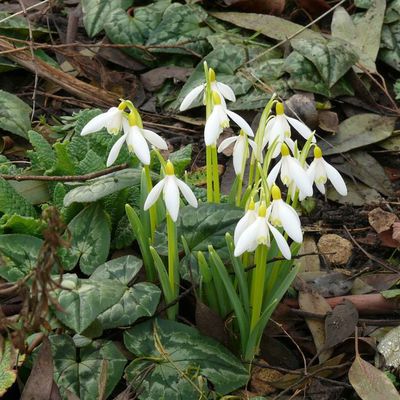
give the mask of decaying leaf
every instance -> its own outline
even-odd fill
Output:
[[[328,314],[325,320],[325,333],[326,339],[324,347],[327,348],[332,348],[346,339],[353,334],[358,321],[358,312],[352,301],[344,300],[342,304],[337,305],[332,312]]]
[[[19,355],[18,350],[14,348],[10,340],[4,338],[0,335],[0,397],[2,397],[6,392],[14,383],[17,377],[17,366],[24,361],[24,356]]]
[[[378,233],[380,233],[390,229],[393,225],[399,218],[393,213],[382,210],[380,207],[372,209],[368,214],[368,220],[373,229]]]
[[[299,305],[301,310],[324,315],[332,310],[330,306],[324,298],[320,295],[316,293],[300,291],[299,294]],[[319,354],[319,359],[321,363],[329,359],[332,354],[332,350],[329,349],[324,351],[324,345],[326,341],[324,322],[321,320],[306,318],[306,323],[310,330],[313,337],[314,343]]]
[[[300,272],[320,271],[320,262],[318,254],[318,250],[317,246],[313,237],[309,235],[305,235],[303,241],[303,242],[298,254],[300,257],[294,261],[295,263],[300,266]],[[303,254],[315,253],[315,255],[305,255]]]
[[[318,242],[318,248],[323,257],[329,262],[333,264],[340,265],[345,265],[348,261],[352,254],[353,246],[349,240],[343,238],[336,234],[326,234],[322,235]]]
[[[389,331],[383,338],[382,338],[377,347],[379,352],[384,356],[386,365],[396,368],[400,367],[400,326],[399,326]]]
[[[362,400],[399,400],[400,396],[390,379],[381,371],[369,363],[364,360],[357,354],[356,358],[351,367],[348,374],[350,383]]]

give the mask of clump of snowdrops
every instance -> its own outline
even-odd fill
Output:
[[[243,118],[229,109],[227,102],[236,100],[233,90],[227,85],[217,80],[214,70],[204,63],[205,81],[187,94],[180,106],[181,111],[188,109],[198,97],[202,96],[206,111],[206,122],[205,126],[207,202],[219,204],[221,200],[217,153],[233,145],[233,163],[236,179],[231,189],[229,200],[243,210],[243,216],[238,222],[233,235],[226,233],[226,243],[231,259],[225,264],[211,242],[207,252],[198,252],[197,257],[200,277],[199,292],[200,299],[224,318],[234,314],[231,324],[232,338],[238,338],[236,347],[244,360],[251,361],[257,353],[262,333],[274,309],[289,287],[298,272],[291,258],[298,252],[303,236],[300,219],[296,210],[298,201],[313,195],[314,184],[321,193],[325,193],[325,185],[328,179],[337,191],[344,197],[347,193],[345,182],[337,170],[324,159],[313,132],[302,122],[286,115],[283,104],[273,96],[264,109],[256,133]],[[119,105],[92,119],[83,129],[81,134],[85,135],[106,128],[111,135],[120,135],[108,155],[107,167],[114,163],[122,147],[127,144],[129,152],[134,153],[143,165],[141,190],[142,208],[139,216],[130,205],[126,205],[126,211],[141,251],[148,280],[158,280],[161,284],[166,303],[173,305],[167,308],[167,317],[174,320],[177,316],[180,281],[178,241],[176,225],[182,196],[191,207],[198,207],[198,201],[189,185],[175,176],[173,164],[168,160],[164,160],[158,150],[167,150],[167,143],[158,134],[144,128],[139,112],[130,101],[123,100]],[[166,219],[168,243],[168,257],[164,260],[153,248],[156,226]],[[161,178],[154,187],[150,170],[150,144],[161,162]],[[230,126],[239,133],[219,143],[219,135]],[[306,163],[312,150],[314,157],[310,164]],[[295,130],[303,145],[293,138]],[[244,188],[245,174],[249,177]]]

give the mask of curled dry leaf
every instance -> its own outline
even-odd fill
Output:
[[[318,242],[318,248],[327,261],[333,264],[340,265],[345,265],[351,257],[352,253],[353,246],[349,240],[343,238],[338,235],[334,234],[324,234]]]
[[[380,207],[372,209],[368,214],[368,220],[373,229],[378,233],[380,233],[390,229],[397,220],[398,222],[398,217],[393,213],[382,210]]]

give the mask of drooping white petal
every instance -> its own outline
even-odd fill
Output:
[[[234,136],[223,140],[220,144],[218,148],[218,152],[222,152],[237,140],[238,140],[239,136]]]
[[[293,128],[302,136],[307,140],[313,133],[312,132],[304,123],[293,118],[285,116],[287,121],[288,121]],[[315,136],[313,136],[312,141],[314,144],[316,141]]]
[[[305,196],[312,196],[313,192],[312,187],[312,183],[298,160],[292,157],[288,156],[286,157],[290,157],[289,162],[289,171],[290,177],[295,181],[296,185]]]
[[[218,137],[221,132],[222,132],[222,128],[220,126],[220,117],[218,113],[218,109],[217,111],[215,106],[213,111],[209,117],[206,122],[204,134],[204,138],[206,146],[213,145],[215,145]]]
[[[163,189],[166,182],[165,178],[164,178],[154,186],[148,195],[145,202],[144,206],[144,210],[147,210],[156,202],[160,195],[162,190]]]
[[[250,139],[248,139],[248,142],[252,149],[255,155],[257,155],[257,152],[258,148],[256,143],[254,143],[256,142]]]
[[[123,118],[123,112],[117,108],[113,107],[107,111],[108,118],[106,122],[106,126],[108,133],[112,134],[116,134],[120,132],[122,124]]]
[[[145,165],[150,165],[150,152],[147,143],[140,130],[137,126],[132,126],[128,134],[127,138],[128,150],[133,151],[140,161]]]
[[[319,183],[325,184],[327,180],[327,176],[324,159],[320,158],[316,158],[313,162],[315,162],[314,182]]]
[[[245,137],[241,135],[237,140],[233,151],[233,164],[236,176],[242,173],[242,170],[245,157],[247,152],[246,139]]]
[[[342,177],[338,171],[331,165],[324,160],[322,159],[323,160],[327,176],[336,190],[340,195],[345,196],[347,195],[347,188],[345,183]]]
[[[250,137],[254,137],[254,134],[249,124],[239,115],[229,110],[226,110],[226,114]]]
[[[317,164],[315,158],[311,163],[309,167],[306,172],[307,175],[310,181],[313,182],[315,181],[316,170]]]
[[[164,187],[164,192],[163,190],[165,204],[168,212],[175,223],[178,217],[180,204],[179,191],[175,176],[170,176],[166,176],[165,180],[166,180]]]
[[[180,190],[187,201],[190,205],[196,208],[198,207],[198,202],[194,194],[191,189],[186,183],[181,180],[177,178],[176,177],[176,182]]]
[[[272,169],[268,175],[267,180],[267,182],[270,189],[272,186],[276,181],[278,175],[281,168],[282,162],[282,160],[280,160]]]
[[[235,228],[234,235],[234,241],[235,245],[236,245],[239,239],[239,238],[246,229],[256,220],[257,214],[255,210],[247,210],[245,214],[238,222]]]
[[[108,167],[112,165],[114,163],[118,156],[123,144],[124,144],[125,140],[126,140],[127,134],[124,134],[115,142],[111,149],[107,159],[106,166]]]
[[[152,144],[154,146],[159,149],[164,150],[168,150],[168,146],[165,140],[160,136],[156,133],[152,131],[144,129],[141,129],[141,131],[146,140]]]
[[[283,227],[286,232],[294,241],[299,243],[303,241],[303,236],[301,228],[301,223],[296,211],[282,200],[278,200],[277,208],[279,206],[279,216]]]
[[[236,101],[236,98],[234,93],[230,86],[227,85],[221,82],[216,82],[216,85],[218,90],[222,95],[225,98],[231,101]]]
[[[269,229],[270,229],[272,234],[275,239],[279,249],[284,257],[289,260],[291,259],[291,254],[290,249],[284,237],[283,236],[275,227],[270,224],[268,224]]]
[[[316,186],[318,190],[319,190],[321,194],[325,194],[326,192],[325,185],[321,183],[316,183]]]
[[[81,136],[83,136],[91,133],[100,131],[101,129],[105,127],[109,116],[107,113],[103,113],[99,115],[90,120],[83,128],[81,132]]]
[[[274,125],[270,135],[269,136],[269,146],[273,145],[276,140],[277,142],[272,155],[272,159],[278,157],[281,151],[281,147],[289,128],[289,134],[290,132],[290,128],[288,124],[281,114],[275,117],[276,121]]]
[[[259,229],[259,225],[256,221],[246,228],[244,231],[239,237],[235,246],[234,255],[236,258],[242,254],[246,251],[254,251],[258,244],[257,239],[257,234]]]
[[[184,111],[188,109],[196,98],[204,89],[205,85],[203,84],[201,85],[200,85],[191,90],[185,97],[182,102],[180,106],[180,111]]]
[[[263,142],[263,149],[265,146],[269,141],[269,137],[274,130],[274,126],[276,122],[276,118],[274,115],[273,117],[269,119],[267,123],[264,131]]]

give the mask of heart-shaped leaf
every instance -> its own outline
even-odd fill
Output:
[[[16,281],[22,278],[34,268],[36,264],[38,255],[43,242],[42,240],[36,237],[22,234],[7,234],[3,235],[0,235],[0,254],[11,261],[0,267],[0,276],[9,281]]]
[[[209,391],[208,387],[214,387],[219,394],[226,394],[246,384],[248,379],[248,372],[246,367],[224,347],[212,339],[201,335],[196,329],[173,321],[158,320],[148,321],[132,328],[124,333],[124,342],[128,349],[138,357],[126,369],[127,379],[138,392],[140,399],[153,400],[163,399],[173,400],[198,398],[200,377],[208,381],[209,385],[205,383],[203,389]]]
[[[138,318],[146,316],[152,316],[156,310],[161,294],[160,290],[156,285],[146,282],[142,282],[135,284],[132,283],[142,267],[142,261],[131,255],[121,257],[114,259],[98,267],[90,277],[90,281],[107,282],[111,281],[121,286],[124,292],[119,302],[118,302],[99,315],[98,319],[101,323],[104,329],[109,329],[117,327],[128,326],[134,323]]]
[[[72,220],[68,225],[68,233],[72,238],[70,247],[61,249],[61,254],[65,270],[70,270],[74,268],[78,262],[82,272],[88,275],[92,273],[97,266],[105,262],[109,253],[111,232],[110,231],[109,220],[105,212],[102,208],[100,204],[93,204],[84,209],[77,215]]]
[[[51,344],[54,363],[54,378],[64,398],[70,398],[67,395],[67,390],[75,394],[81,400],[95,400],[108,397],[118,383],[122,375],[126,360],[125,358],[111,341],[96,341],[85,347],[81,348],[76,348],[72,339],[66,335],[54,335],[49,337]],[[104,388],[104,393],[100,396],[100,388]]]
[[[119,302],[124,293],[124,287],[120,284],[112,280],[102,281],[98,281],[86,279],[80,279],[74,274],[64,274],[62,286],[66,288],[57,290],[57,300],[63,310],[55,310],[57,318],[68,327],[72,329],[77,333],[81,333],[92,324],[101,313],[115,304]]]

